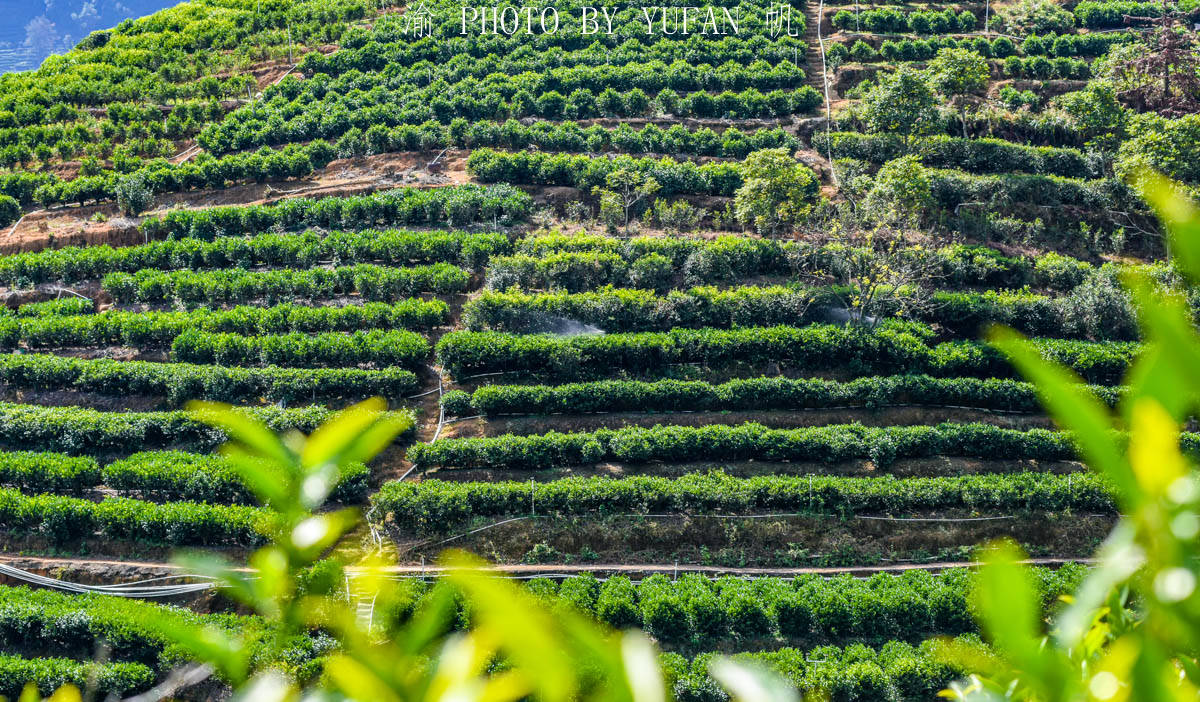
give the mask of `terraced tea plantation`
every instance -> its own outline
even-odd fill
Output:
[[[779,671],[801,691],[840,700],[929,700],[964,671],[946,662],[934,637],[976,637],[970,565],[981,543],[1013,538],[1035,559],[1046,612],[1077,585],[1118,515],[1110,486],[1079,462],[1073,439],[1047,419],[1036,391],[984,337],[993,324],[1032,336],[1043,355],[1071,367],[1110,405],[1143,347],[1121,273],[1136,267],[1200,305],[1165,256],[1161,229],[1137,190],[1145,168],[1162,171],[1194,198],[1200,185],[1200,70],[1193,0],[874,4],[722,0],[708,13],[613,4],[590,32],[578,1],[533,4],[557,9],[558,31],[483,32],[446,0],[407,6],[387,0],[197,0],[96,34],[35,72],[0,77],[0,484],[0,541],[6,560],[76,581],[149,578],[181,546],[242,558],[264,542],[268,512],[217,450],[227,437],[185,413],[193,399],[241,405],[278,432],[310,432],[340,408],[379,395],[411,427],[378,458],[345,474],[331,498],[366,515],[352,551],[380,551],[417,600],[442,587],[430,565],[446,547],[467,548],[521,578],[542,601],[655,636],[675,695],[684,702],[727,700],[706,671],[714,652],[735,653]],[[65,681],[119,697],[150,689],[185,659],[163,630],[205,624],[250,635],[256,658],[316,680],[332,640],[321,632],[279,642],[270,623],[236,612],[217,596],[176,598],[177,606],[21,587],[0,588],[0,694],[14,698],[30,680],[46,694]],[[377,626],[393,632],[412,611],[371,611]],[[1184,435],[1184,450],[1200,454],[1200,434]]]

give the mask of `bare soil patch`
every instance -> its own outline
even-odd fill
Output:
[[[751,422],[782,429],[856,423],[872,426],[930,425],[946,422],[964,423],[981,422],[1014,429],[1053,428],[1053,423],[1045,416],[1008,413],[998,413],[979,410],[914,406],[902,406],[876,409],[759,410],[755,411],[636,413],[631,412],[576,415],[493,417],[486,421],[470,420],[455,422],[454,436],[494,436],[502,434],[539,434],[552,431],[569,432],[585,432],[605,428],[615,429],[634,426],[648,427],[663,424],[697,427],[719,424],[734,425]]]
[[[32,390],[16,388],[6,384],[0,384],[0,401],[51,407],[81,407],[103,411],[116,412],[144,412],[177,409],[166,402],[165,398],[141,395],[127,395],[116,396],[79,392],[71,390],[54,391],[48,390]]]
[[[1091,554],[1112,527],[1114,516],[1040,512],[1011,515],[1011,519],[984,521],[903,522],[832,516],[810,516],[750,519],[678,514],[667,517],[625,516],[544,517],[509,522],[453,540],[456,547],[468,549],[500,564],[529,562],[535,545],[543,556],[557,563],[609,563],[640,564],[677,562],[682,565],[805,567],[845,567],[863,565],[933,562],[941,560],[966,560],[975,545],[1003,537],[1014,538],[1036,557],[1084,558]],[[400,550],[398,562],[416,564],[445,548],[439,541],[501,520],[488,519],[431,539],[391,528],[390,535],[409,546]],[[907,518],[951,519],[978,516],[965,512],[941,511],[902,515]]]
[[[721,471],[737,477],[751,477],[763,475],[833,475],[847,477],[934,477],[1025,472],[1068,473],[1084,471],[1080,463],[1028,460],[998,460],[945,456],[931,458],[902,459],[884,467],[866,459],[834,463],[808,461],[786,462],[756,461],[698,461],[678,463],[649,463],[639,464],[605,463],[589,466],[567,466],[544,470],[458,469],[435,469],[413,475],[419,479],[430,478],[462,482],[542,482],[571,477],[597,477],[620,478],[636,476],[675,477]]]
[[[203,209],[221,206],[267,204],[294,197],[340,197],[365,194],[379,190],[400,187],[442,187],[470,182],[465,167],[467,152],[449,153],[442,158],[443,167],[433,174],[426,168],[437,153],[415,152],[391,153],[335,160],[308,178],[237,185],[226,188],[162,194],[156,198],[155,206],[147,215],[160,215],[171,209]],[[11,253],[74,245],[106,244],[120,246],[143,243],[146,237],[137,229],[143,218],[122,219],[115,202],[82,206],[68,205],[29,213],[18,226],[0,234],[0,253]],[[108,220],[103,222],[90,221],[98,213]]]
[[[25,532],[2,532],[0,536],[0,550],[6,558],[17,557],[50,557],[55,558],[81,556],[106,560],[162,563],[168,560],[172,554],[180,551],[177,547],[104,538],[90,537],[67,544],[56,544],[42,534]],[[192,546],[191,550],[220,552],[236,562],[245,560],[249,553],[248,549],[232,548],[215,549]]]

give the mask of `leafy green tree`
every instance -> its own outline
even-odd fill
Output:
[[[870,62],[878,59],[879,54],[871,45],[861,40],[857,40],[850,49],[849,54],[852,59],[858,62]]]
[[[984,57],[974,51],[961,48],[942,48],[926,68],[932,87],[946,97],[958,107],[963,130],[963,137],[967,139],[967,112],[969,107],[968,96],[982,92],[986,88],[990,74],[990,65]]]
[[[812,170],[796,161],[785,147],[758,151],[748,155],[741,167],[744,184],[735,193],[734,206],[738,219],[763,234],[780,232],[789,229],[806,217],[819,196],[820,184]]]
[[[864,206],[869,217],[882,224],[906,224],[916,226],[924,219],[934,203],[928,171],[917,156],[908,155],[890,161],[880,168],[875,177],[873,186],[867,194]]]
[[[625,231],[629,232],[630,215],[634,207],[643,201],[649,199],[661,189],[657,180],[639,171],[628,168],[620,168],[608,174],[606,178],[607,189],[595,188],[593,192],[600,198],[601,219],[606,222],[610,229],[614,229],[619,216]]]
[[[1192,188],[1194,193],[1200,192],[1200,115],[1190,115],[1176,119],[1169,119],[1154,115],[1140,115],[1132,122],[1130,130],[1133,136],[1120,144],[1114,166],[1117,174],[1126,178],[1134,178],[1139,172],[1148,168],[1164,173]]]
[[[114,187],[116,197],[118,205],[125,214],[131,216],[139,216],[154,204],[153,194],[144,176],[137,173],[120,178]]]
[[[1023,555],[1014,546],[1000,545],[986,557],[975,596],[981,627],[992,649],[958,644],[954,657],[977,672],[942,695],[953,699],[974,701],[1017,700],[1037,702],[1113,701],[1172,702],[1200,699],[1200,476],[1195,462],[1180,450],[1180,431],[1200,407],[1200,338],[1186,304],[1175,295],[1160,290],[1146,273],[1129,273],[1126,282],[1136,302],[1145,349],[1126,378],[1127,389],[1115,413],[1093,395],[1072,372],[1044,359],[1036,348],[1012,331],[995,331],[993,340],[1038,387],[1049,411],[1063,428],[1072,431],[1086,462],[1112,485],[1122,517],[1097,554],[1097,564],[1045,635],[1040,614],[1040,599],[1027,568],[1018,564]],[[1193,284],[1200,282],[1200,210],[1191,201],[1178,197],[1166,180],[1142,175],[1143,183],[1168,231],[1175,262]],[[1128,442],[1117,442],[1116,428],[1128,429]]]
[[[937,123],[936,96],[925,74],[903,65],[895,74],[884,77],[864,96],[861,107],[861,116],[869,131],[877,133],[892,133],[902,135],[907,149],[912,136],[926,133],[932,130]]]
[[[908,235],[903,229],[881,226],[860,235],[851,235],[837,222],[830,228],[824,245],[836,247],[840,253],[830,259],[827,269],[813,271],[810,275],[814,283],[825,285],[832,279],[836,284],[830,289],[850,315],[851,321],[858,325],[873,326],[886,316],[919,318],[933,308],[932,284],[942,273],[935,254]]]
[[[17,221],[21,216],[21,209],[19,204],[15,198],[7,195],[0,195],[0,227],[5,227],[10,225]]]
[[[1073,125],[1087,141],[1088,146],[1109,151],[1113,150],[1125,137],[1131,113],[1118,101],[1116,92],[1109,83],[1102,81],[1094,81],[1083,89],[1064,94],[1054,101],[1054,105],[1064,113]]]

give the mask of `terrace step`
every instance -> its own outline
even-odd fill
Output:
[[[806,82],[824,96],[826,95],[826,78],[820,40],[820,26],[822,19],[820,12],[821,3],[807,3],[805,9],[806,26],[804,38],[807,46],[806,57],[807,65]],[[828,96],[831,100],[836,98],[833,89],[831,77]]]

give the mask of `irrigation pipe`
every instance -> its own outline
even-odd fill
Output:
[[[441,398],[443,394],[444,387],[442,379],[442,369],[431,365],[429,368],[436,374],[438,381],[438,387],[436,390],[439,396],[439,420],[433,437],[429,443],[437,441],[443,428],[447,422],[444,407],[441,402]],[[414,463],[399,479],[400,482],[404,481],[418,466]],[[414,397],[431,394],[433,390],[430,391]],[[372,511],[375,511],[373,506]]]
[[[921,559],[897,559],[879,558],[880,562],[897,565],[866,565],[839,567],[823,566],[779,567],[727,567],[699,564],[662,564],[658,563],[634,564],[627,563],[582,565],[547,564],[552,567],[565,567],[573,570],[564,572],[514,571],[520,564],[495,565],[488,573],[491,577],[516,581],[540,579],[566,579],[586,573],[664,573],[670,570],[677,573],[719,574],[744,580],[766,577],[783,580],[795,580],[804,575],[814,575],[829,580],[845,574],[864,578],[877,573],[898,573],[913,569],[928,572],[934,577],[940,577],[945,570],[953,568],[974,568],[983,565],[978,561],[943,561],[935,557]],[[389,573],[383,577],[393,581],[410,580],[435,580],[445,576],[446,568],[436,568],[427,572],[423,568],[421,573]],[[1097,560],[1089,558],[1032,558],[1024,560],[1022,564],[1051,566],[1072,563],[1093,565]],[[634,584],[640,583],[644,578],[626,576]],[[599,575],[596,580],[603,582],[615,576]],[[813,554],[814,559],[830,554]]]
[[[82,299],[86,300],[90,302],[94,302],[93,299],[79,293],[70,289],[57,286],[51,288],[61,295],[61,293],[67,293],[76,297]]]
[[[436,547],[456,540],[462,538],[506,524],[518,521],[537,518],[544,515],[528,515],[510,518],[481,527],[465,532],[437,542],[432,543],[428,541],[419,543],[409,547],[403,552],[408,552],[420,547],[429,546]]]
[[[79,594],[102,594],[130,598],[142,598],[171,597],[205,591],[218,587],[218,583],[206,576],[184,575],[171,575],[128,583],[109,585],[90,585],[70,582],[36,574],[0,562],[0,574],[21,581],[41,587]],[[208,582],[190,583],[183,583],[172,585],[149,585],[145,583],[157,582],[178,578],[206,579]]]
[[[855,519],[884,521],[899,522],[929,522],[938,523],[947,522],[958,523],[990,521],[1007,520],[1016,519],[1015,515],[984,517],[960,518],[904,518],[872,516],[862,516],[854,515]]]
[[[817,16],[817,35],[822,64],[822,79],[826,108],[826,135],[827,155],[830,165],[831,178],[835,186],[839,185],[836,169],[833,168],[833,163],[831,147],[831,141],[828,137],[831,131],[832,111],[829,88],[829,80],[824,39],[822,29],[824,15],[823,10],[824,0],[820,0]]]
[[[209,664],[199,664],[180,667],[172,671],[163,682],[147,691],[124,700],[123,702],[159,702],[166,699],[174,699],[178,690],[198,684],[206,680],[214,674],[215,670]]]
[[[285,77],[293,72],[298,66],[298,64],[293,64],[287,71],[274,81],[268,87],[274,86],[279,84]]]
[[[442,369],[436,366],[428,366],[436,375],[438,382],[437,392],[438,392],[439,419],[432,442],[437,441],[442,431],[445,424],[445,411],[441,400],[444,394],[443,373]]]
[[[6,236],[12,236],[15,232],[18,226],[23,222],[25,218],[31,215],[47,211],[43,209],[31,212],[27,214],[23,214],[12,226],[7,233]]]
[[[439,397],[439,419],[435,434],[430,443],[437,440],[446,422],[445,411],[441,401],[444,389],[442,377],[442,370],[435,366],[431,365],[427,367],[436,374],[438,382],[437,390],[432,390],[412,396],[408,399],[429,395],[436,391]],[[378,506],[373,504],[366,514],[366,522],[372,538],[375,544],[377,553],[383,551],[383,540],[371,517],[375,512]],[[418,467],[414,464],[398,479],[401,483]]]
[[[179,159],[178,163],[181,164],[186,162],[193,156],[199,153],[200,147],[197,143],[174,157],[174,158]]]

